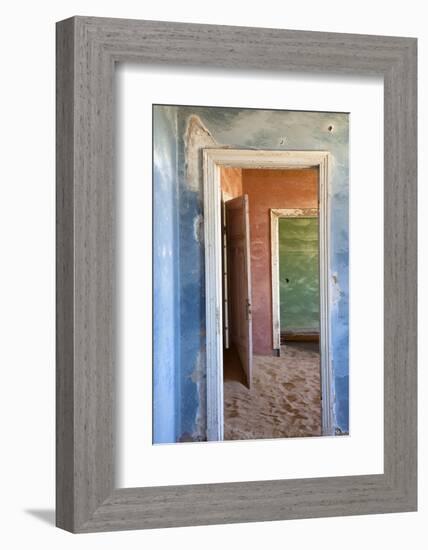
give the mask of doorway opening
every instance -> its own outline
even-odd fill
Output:
[[[332,408],[331,368],[329,356],[328,267],[328,152],[264,151],[220,149],[205,149],[204,154],[204,212],[206,272],[207,372],[208,440],[273,438],[332,434]]]
[[[320,250],[319,227],[319,208],[293,208],[271,209],[271,258],[272,280],[272,336],[275,348],[280,356],[281,347],[291,342],[310,342],[319,344],[320,338]]]

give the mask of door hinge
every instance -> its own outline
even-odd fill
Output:
[[[252,316],[251,304],[248,298],[246,301],[246,318],[247,320],[251,320]]]

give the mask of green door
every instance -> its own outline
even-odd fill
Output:
[[[318,218],[279,218],[279,267],[280,289],[280,321],[281,333],[286,332],[304,333],[309,332],[319,332],[319,249]]]

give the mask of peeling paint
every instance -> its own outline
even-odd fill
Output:
[[[194,218],[193,224],[193,228],[194,238],[196,242],[203,242],[203,216],[200,214]]]
[[[192,382],[196,384],[199,397],[199,403],[195,423],[195,430],[192,437],[194,441],[202,441],[206,440],[206,430],[207,426],[206,422],[207,418],[206,399],[206,371],[205,362],[200,351],[197,355],[193,371],[191,377]]]
[[[339,303],[344,293],[343,292],[340,287],[338,273],[334,272],[331,277],[332,284],[331,285],[331,305],[336,307]]]
[[[209,131],[203,123],[199,116],[195,115],[191,115],[188,120],[185,132],[184,139],[186,170],[186,181],[188,189],[194,191],[199,191],[202,178],[202,149],[208,147],[212,147],[217,145],[217,143]]]

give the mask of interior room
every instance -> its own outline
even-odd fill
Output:
[[[320,337],[319,278],[318,170],[314,168],[296,169],[248,169],[232,167],[221,167],[222,230],[223,258],[222,268],[223,324],[224,440],[314,436],[321,435],[321,386],[319,341]],[[279,325],[278,339],[275,335],[275,325]]]
[[[349,168],[348,164],[349,120],[348,113],[275,110],[185,105],[153,105],[153,322],[153,443],[158,444],[269,438],[342,435],[349,433],[349,322],[349,239],[348,224]],[[235,280],[229,279],[225,228],[236,239],[234,250],[239,267]],[[245,212],[248,219],[247,241],[239,237]],[[232,297],[242,306],[234,309]],[[227,216],[234,218],[234,224],[227,223]],[[234,315],[243,322],[233,323]]]

